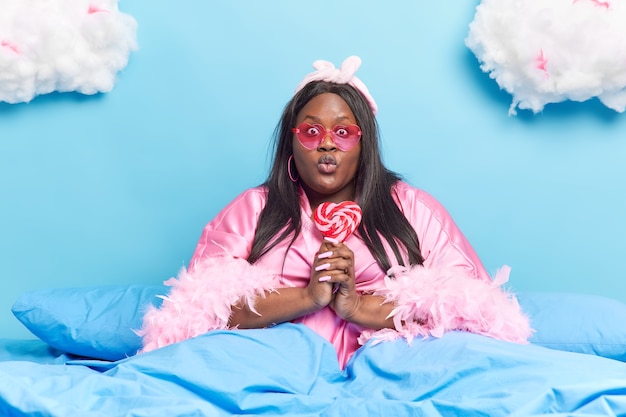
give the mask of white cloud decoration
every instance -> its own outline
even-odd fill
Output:
[[[136,33],[137,24],[134,18],[119,11],[116,0],[0,0],[0,100],[9,103],[28,102],[38,95],[45,94],[55,91],[64,92],[74,91],[89,95],[113,90],[117,73],[127,66],[130,53],[137,49]]]
[[[478,6],[465,43],[479,60],[481,69],[497,82],[499,86],[514,97],[508,113],[515,116],[517,109],[529,109],[536,113],[541,112],[546,104],[569,100],[581,102],[596,97],[606,106],[620,113],[626,109],[626,0],[483,0]]]

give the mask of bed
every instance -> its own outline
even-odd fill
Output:
[[[626,416],[626,304],[604,297],[582,294],[554,293],[520,293],[516,296],[535,330],[530,344],[511,343],[461,331],[451,331],[438,338],[416,339],[409,344],[403,339],[362,346],[343,370],[339,366],[332,345],[303,325],[288,323],[257,330],[218,330],[152,351],[136,355],[142,341],[136,333],[148,304],[158,306],[165,288],[161,286],[128,285],[37,290],[22,294],[13,306],[14,316],[38,338],[26,340],[0,339],[0,416],[277,416],[530,416],[552,415],[571,416]]]

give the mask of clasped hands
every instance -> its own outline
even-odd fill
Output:
[[[315,256],[310,279],[307,289],[309,295],[319,309],[328,306],[341,318],[349,322],[356,315],[361,303],[361,297],[356,291],[355,287],[354,264],[354,253],[345,244],[328,240],[324,240]]]

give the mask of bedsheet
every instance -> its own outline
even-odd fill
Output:
[[[76,359],[76,357],[51,347],[44,342],[38,339],[0,339],[0,362],[5,361],[29,361],[38,363],[57,364],[63,364],[69,360]]]
[[[340,369],[332,345],[303,325],[285,323],[272,328],[259,330],[215,331],[166,347],[113,362],[68,358],[63,364],[18,360],[0,362],[0,415],[21,416],[225,416],[234,415],[257,416],[408,416],[614,416],[626,414],[626,363],[596,356],[553,350],[534,345],[521,345],[463,332],[451,332],[438,339],[414,340],[410,346],[403,340],[367,345],[357,351],[344,370]]]

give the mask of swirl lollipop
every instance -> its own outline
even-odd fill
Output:
[[[314,216],[316,227],[320,230],[324,237],[336,240],[343,243],[357,228],[362,218],[362,211],[358,204],[352,201],[345,201],[340,203],[336,203],[326,202],[319,205],[315,211]]]

